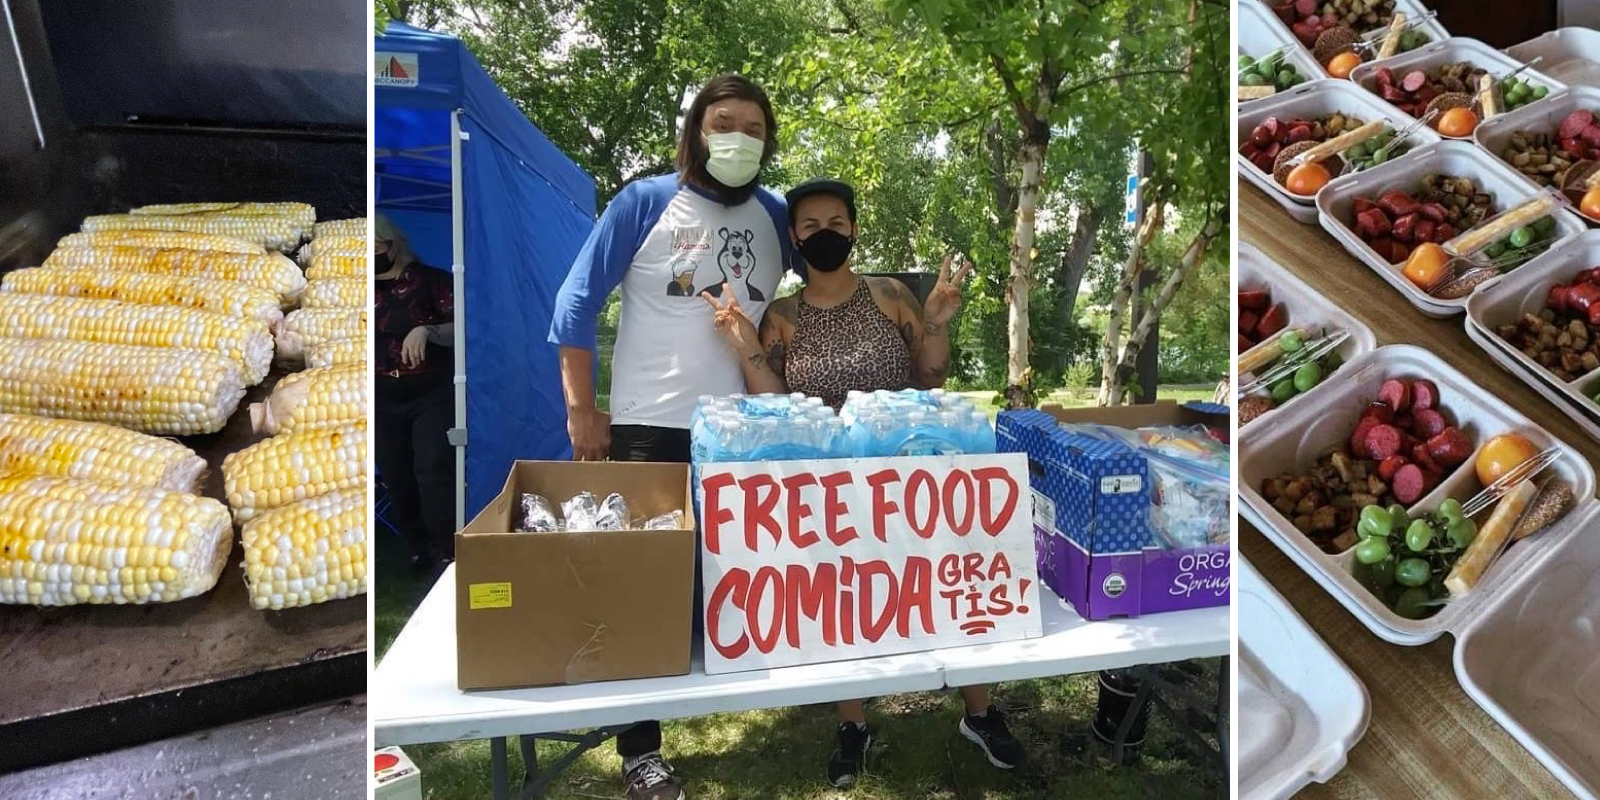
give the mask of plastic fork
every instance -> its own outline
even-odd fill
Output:
[[[1366,52],[1380,49],[1383,42],[1391,35],[1397,32],[1402,33],[1410,30],[1437,16],[1437,11],[1430,11],[1417,17],[1408,19],[1403,19],[1397,27],[1392,22],[1390,28],[1386,30],[1384,35],[1373,39],[1364,39],[1353,45],[1355,50],[1364,57]],[[1397,12],[1395,17],[1399,18],[1404,16],[1403,12]]]
[[[1373,155],[1376,162],[1378,154],[1383,154],[1386,160],[1388,154],[1392,153],[1394,149],[1409,139],[1411,135],[1430,122],[1439,114],[1439,110],[1435,108],[1426,112],[1421,118],[1413,121],[1400,130]],[[1350,159],[1344,159],[1342,168],[1339,175],[1343,176],[1359,171]],[[1343,151],[1339,155],[1343,157]]]
[[[1338,330],[1315,341],[1305,343],[1301,350],[1291,353],[1278,364],[1256,379],[1245,384],[1238,389],[1239,396],[1246,396],[1260,391],[1286,378],[1291,377],[1300,366],[1316,361],[1334,350],[1349,338],[1349,332],[1342,330]]]
[[[1559,447],[1551,447],[1516,466],[1473,497],[1464,505],[1462,513],[1464,518],[1470,518],[1490,508],[1514,487],[1524,481],[1532,479],[1559,459],[1565,452]]]

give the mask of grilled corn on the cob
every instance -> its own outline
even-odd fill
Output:
[[[346,426],[310,429],[294,433],[271,437],[227,456],[223,464],[225,494],[238,522],[249,521],[264,512],[298,501],[357,485],[366,478],[367,425],[363,420]]]
[[[341,254],[337,253],[313,256],[306,272],[306,279],[313,280],[336,278],[362,277],[368,274],[369,253],[364,252],[357,254]]]
[[[133,208],[130,213],[136,215],[176,216],[181,215],[211,213],[238,216],[257,216],[282,217],[293,220],[309,227],[315,225],[316,209],[309,204],[296,202],[201,202],[197,203],[155,204]]]
[[[334,307],[361,308],[369,306],[367,292],[370,281],[359,278],[327,278],[309,281],[300,301],[300,308],[330,308]]]
[[[336,236],[354,236],[365,237],[368,231],[369,224],[367,218],[348,218],[314,223],[314,242],[317,238]]]
[[[270,434],[291,433],[303,430],[347,424],[364,419],[370,406],[369,377],[365,361],[335,367],[315,368],[292,374],[279,381],[266,401],[253,404],[249,408],[253,430]]]
[[[119,230],[147,230],[203,233],[234,237],[257,243],[269,250],[292,252],[300,245],[303,233],[302,225],[295,220],[279,216],[231,215],[226,212],[211,212],[173,215],[141,214],[117,214],[90,216],[82,222],[82,231],[90,233]]]
[[[0,412],[100,422],[152,434],[177,435],[212,433],[222,429],[245,393],[244,375],[236,361],[219,354],[154,347],[131,346],[67,340],[0,339]]]
[[[97,246],[90,248],[58,248],[47,257],[44,266],[53,268],[86,267],[112,271],[149,273],[239,281],[275,291],[284,303],[293,303],[305,287],[306,279],[294,262],[281,254],[248,254],[114,246],[108,247]]]
[[[366,489],[364,481],[356,486],[296,502],[264,513],[243,526],[241,539],[244,550],[242,565],[252,605],[258,609],[281,609],[314,604],[363,594],[367,591],[366,568],[367,535],[366,514]]]
[[[311,368],[329,367],[361,362],[364,363],[367,357],[367,340],[363,337],[324,340],[307,348],[305,358],[306,365]]]
[[[274,346],[273,337],[266,325],[253,320],[184,308],[139,305],[110,300],[0,292],[0,336],[39,339],[59,339],[183,349],[222,354],[236,361],[243,369],[249,386],[262,381],[271,367]]]
[[[315,239],[305,247],[310,257],[322,254],[351,254],[362,255],[370,253],[372,249],[371,243],[362,235],[341,235],[337,236],[326,236]]]
[[[234,539],[226,506],[213,499],[160,488],[125,486],[53,476],[9,474],[0,477],[0,603],[51,606],[168,602],[209,592],[225,565]]]
[[[70,234],[59,240],[57,248],[124,247],[151,249],[173,249],[227,252],[246,254],[266,254],[266,249],[258,243],[231,237],[200,233],[139,230],[114,230],[94,233],[83,232]]]
[[[197,277],[110,271],[87,268],[36,268],[20,269],[6,274],[0,287],[9,292],[113,300],[147,305],[189,308],[251,319],[275,328],[283,317],[277,293],[271,290],[237,281]]]
[[[204,459],[178,442],[104,424],[26,415],[0,413],[0,472],[59,476],[133,487],[151,487],[196,493],[207,465]]]
[[[278,355],[288,361],[298,361],[305,357],[306,348],[329,340],[365,337],[367,329],[367,311],[363,309],[333,308],[297,309],[287,314],[278,334],[277,345]]]

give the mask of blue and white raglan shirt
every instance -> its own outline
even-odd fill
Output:
[[[732,350],[712,324],[712,309],[699,295],[704,290],[720,296],[720,285],[726,282],[751,320],[758,324],[793,256],[784,199],[762,187],[739,206],[724,206],[696,187],[681,183],[675,173],[628,183],[608,204],[558,292],[549,338],[550,343],[595,350],[597,319],[611,290],[622,285],[619,329],[612,362],[611,423],[687,429],[699,394],[725,395],[745,391],[741,368]]]

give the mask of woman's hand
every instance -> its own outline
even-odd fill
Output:
[[[740,306],[730,286],[724,282],[723,294],[727,299],[725,303],[721,303],[708,292],[702,292],[701,296],[714,310],[713,326],[742,358],[761,351],[759,335],[755,325],[748,317]]]
[[[408,368],[413,368],[421,365],[425,362],[428,331],[425,326],[417,326],[412,329],[403,340],[401,354],[402,365]]]
[[[953,256],[947,254],[941,266],[938,280],[930,292],[924,305],[924,323],[931,333],[941,332],[958,311],[961,303],[961,285],[972,270],[972,264],[964,262],[952,275],[951,268]]]

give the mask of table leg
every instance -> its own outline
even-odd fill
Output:
[[[491,767],[492,799],[497,800],[509,800],[509,771],[507,753],[507,743],[505,737],[495,737],[490,740],[491,750]]]
[[[518,739],[525,770],[520,797],[532,800],[543,800],[545,781],[536,780],[540,775],[538,756],[536,746],[538,737],[534,735],[521,735]]]
[[[549,786],[585,753],[599,747],[631,726],[631,724],[593,729],[583,734],[559,733],[527,734],[519,737],[519,747],[524,758],[525,772],[516,800],[541,800]],[[541,770],[536,751],[536,743],[541,739],[571,743],[575,745],[545,768]]]

